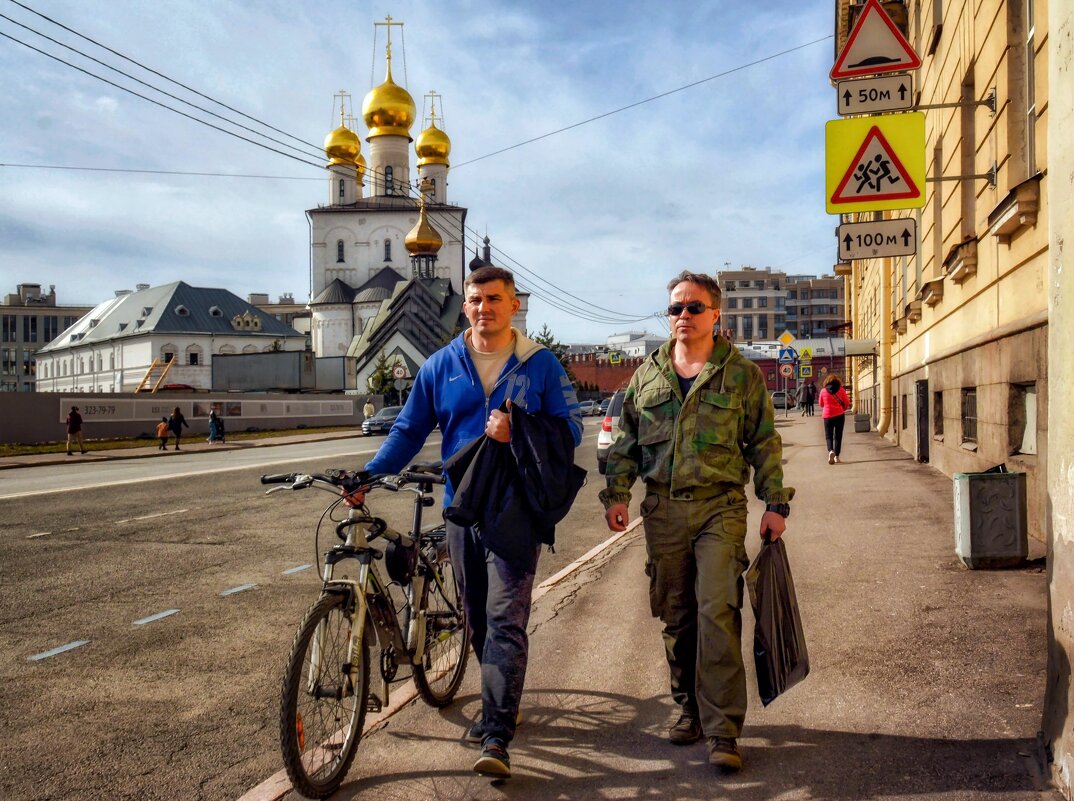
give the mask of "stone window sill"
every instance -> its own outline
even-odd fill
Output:
[[[1008,244],[1019,231],[1036,225],[1040,202],[1040,175],[1036,175],[1014,187],[997,205],[988,216],[989,234],[996,237],[1000,243]]]

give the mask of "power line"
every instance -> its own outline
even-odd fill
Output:
[[[308,146],[316,148],[315,144],[307,142],[258,119],[227,104],[217,100],[193,88],[171,78],[81,33],[26,5],[18,0],[9,0],[14,4],[79,37],[149,72],[194,94],[204,98],[228,110],[238,114],[267,128]]]
[[[0,31],[0,35],[25,47],[48,57],[100,81],[201,124],[241,140],[302,163],[321,169],[323,165],[311,162],[223,128],[201,119],[123,86],[91,72],[8,34]]]
[[[82,166],[9,163],[0,163],[0,168],[17,168],[75,171],[129,173],[136,174],[145,174],[232,178],[315,181],[324,181],[323,177],[311,177],[247,174],[161,170],[113,168],[88,167]]]
[[[716,74],[635,102],[578,122],[517,143],[455,165],[454,169],[474,163],[582,126],[665,97],[669,96],[765,62],[833,38],[832,33],[825,36],[735,67]]]
[[[131,80],[147,88],[227,123],[307,156],[311,155],[318,156],[323,152],[320,148],[316,148],[317,152],[313,154],[227,118],[211,110],[198,105],[153,85],[71,46],[57,40],[6,15],[0,13],[0,19],[4,19],[26,30],[51,42]]]

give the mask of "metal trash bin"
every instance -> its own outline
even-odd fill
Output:
[[[955,552],[962,563],[972,569],[1008,567],[1022,563],[1028,555],[1026,474],[1022,472],[1006,472],[1005,466],[1001,465],[986,472],[972,473],[954,473],[953,478],[954,505]]]
[[[854,414],[854,430],[856,433],[869,432],[871,429],[871,420],[869,414]]]

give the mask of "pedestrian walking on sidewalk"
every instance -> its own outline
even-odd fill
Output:
[[[371,400],[372,399],[367,399],[363,407],[363,418],[366,420],[370,419],[375,413],[375,407]]]
[[[159,445],[158,449],[163,450],[167,450],[167,442],[169,435],[169,426],[167,417],[162,417],[156,428],[156,435],[159,440]]]
[[[66,421],[67,440],[66,441],[68,457],[72,455],[72,445],[73,441],[77,441],[82,455],[86,453],[82,431],[83,419],[80,414],[78,406],[72,406],[67,416]]]
[[[438,423],[442,434],[441,455],[446,461],[483,434],[498,443],[512,442],[511,410],[501,411],[508,402],[557,432],[560,443],[573,443],[570,454],[556,454],[573,460],[573,448],[581,443],[582,421],[575,392],[555,354],[510,325],[520,307],[512,272],[492,266],[475,269],[464,282],[464,311],[472,326],[430,357],[417,374],[413,388],[400,415],[373,459],[364,467],[367,474],[396,473],[410,464]],[[467,740],[481,743],[481,755],[472,768],[476,773],[503,779],[511,775],[508,747],[514,735],[528,661],[527,630],[535,572],[541,545],[536,539],[520,547],[525,559],[506,559],[492,540],[518,537],[518,531],[495,531],[485,525],[464,526],[448,520],[446,524],[450,556],[471,628],[471,642],[481,668],[482,714],[465,735]],[[444,505],[447,509],[459,488],[450,483],[445,487]],[[351,494],[347,502],[358,502],[362,496]]]
[[[176,406],[172,414],[168,420],[168,425],[169,429],[175,437],[175,450],[180,450],[180,445],[183,427],[190,427],[182,413],[180,407]]]
[[[224,444],[224,425],[222,419],[215,410],[210,410],[209,419],[209,433],[207,441],[211,444],[217,443]]]
[[[709,762],[727,773],[740,770],[742,762],[737,743],[746,717],[747,691],[741,644],[742,575],[749,563],[745,547],[747,508],[745,485],[752,469],[755,494],[766,502],[759,533],[775,540],[783,534],[794,489],[783,485],[781,438],[775,429],[773,405],[760,369],[714,329],[719,318],[721,291],[714,277],[685,271],[669,283],[672,338],[643,362],[630,380],[620,419],[621,434],[608,453],[607,488],[600,493],[609,529],[620,532],[627,527],[631,485],[640,477],[646,486],[641,511],[644,522],[650,602],[653,614],[661,619],[672,694],[682,713],[669,732],[670,743],[687,744],[708,737]]]
[[[824,388],[820,392],[820,401],[829,465],[840,464],[841,444],[845,420],[844,416],[850,405],[848,396],[837,374],[829,373],[825,380]]]
[[[807,409],[806,407],[807,416],[814,416],[815,412],[815,404],[818,392],[815,384],[811,379],[806,385],[806,395]]]

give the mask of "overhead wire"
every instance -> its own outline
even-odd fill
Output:
[[[132,58],[79,32],[17,0],[8,1],[43,19],[105,50],[130,63],[186,90],[256,123],[303,144],[316,148],[315,144],[305,141],[229,105],[213,98],[150,67]]]
[[[133,81],[149,89],[200,111],[224,122],[307,156],[319,156],[322,151],[318,148],[316,153],[311,153],[227,118],[211,110],[159,88],[101,60],[94,57],[70,45],[59,41],[0,12],[0,19],[4,19],[28,31]]]
[[[0,30],[0,36],[22,45],[27,48],[66,65],[76,70],[116,88],[145,100],[189,119],[233,137],[294,160],[314,167],[321,168],[321,164],[315,163],[228,130],[180,110],[121,85],[23,41]]]

